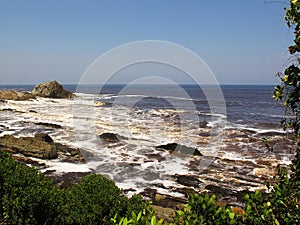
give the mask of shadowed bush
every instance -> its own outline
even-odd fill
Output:
[[[117,214],[118,218],[130,215],[132,211],[138,212],[146,208],[146,204],[142,200],[141,196],[136,195],[131,198],[122,195],[122,191],[109,179],[97,174],[84,177],[78,184],[69,189],[65,189],[54,187],[49,179],[45,178],[44,175],[36,170],[14,160],[6,153],[0,150],[0,180],[1,184],[0,189],[0,223],[9,224],[105,224],[109,224],[110,218]]]

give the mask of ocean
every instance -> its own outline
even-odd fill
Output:
[[[95,171],[113,179],[119,187],[125,190],[127,194],[142,193],[153,188],[157,193],[185,199],[187,190],[202,191],[222,189],[222,197],[237,201],[238,193],[245,191],[266,190],[263,182],[271,180],[276,173],[278,164],[288,164],[294,155],[293,151],[295,140],[280,128],[279,122],[284,113],[282,105],[272,99],[273,86],[235,85],[223,85],[219,88],[214,86],[200,87],[196,85],[167,86],[161,85],[106,85],[101,87],[93,85],[80,86],[72,85],[64,85],[65,89],[75,92],[77,96],[74,100],[37,98],[29,101],[14,101],[0,102],[0,135],[11,134],[18,136],[32,136],[38,132],[46,132],[57,142],[80,148],[87,161],[86,163],[75,165],[57,160],[44,160],[48,167],[41,171],[54,170],[58,173]],[[0,89],[12,89],[26,91],[32,90],[35,85],[1,85]],[[104,133],[114,134],[118,141],[105,141],[99,137]],[[57,129],[36,124],[38,121],[61,125],[64,129]],[[179,147],[174,150],[165,150],[159,146],[174,143]],[[269,151],[262,139],[266,138],[273,151]],[[191,149],[199,149],[200,155],[193,154]],[[183,148],[188,152],[181,152]]]

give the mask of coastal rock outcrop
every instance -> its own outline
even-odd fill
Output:
[[[36,85],[32,91],[32,95],[41,97],[54,98],[73,98],[74,96],[74,94],[64,89],[63,88],[61,84],[54,80],[55,81],[48,81],[44,83]]]
[[[202,155],[200,151],[198,149],[175,143],[167,143],[169,144],[157,146],[156,148],[161,149],[167,150],[173,153],[174,152],[182,154],[188,154],[197,155],[201,156]]]
[[[53,98],[72,98],[76,96],[72,93],[64,89],[61,84],[60,84],[56,81],[47,81],[47,82],[40,84],[36,85],[32,91],[30,92],[24,92],[12,90],[0,90],[0,100],[9,100],[24,101],[32,99],[38,96],[40,97]]]
[[[35,97],[29,92],[20,92],[12,90],[0,90],[0,99],[5,100],[15,100],[22,101],[29,100]]]
[[[17,138],[12,135],[5,135],[2,137],[0,137],[0,148],[4,150],[13,154],[19,153],[25,156],[29,157],[33,157],[43,159],[54,159],[60,156],[64,161],[76,162],[85,161],[79,150],[74,148],[71,148],[65,145],[59,143],[55,143],[51,137],[47,134],[43,133],[38,133],[33,137],[21,137]]]
[[[8,152],[15,153],[20,153],[24,155],[25,156],[34,157],[44,159],[53,159],[58,157],[56,146],[52,144],[53,140],[49,141],[41,140],[40,137],[36,138],[37,137],[23,137],[17,138],[11,135],[4,135],[4,136],[0,138],[0,147],[6,151]]]

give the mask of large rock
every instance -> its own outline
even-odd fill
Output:
[[[36,85],[32,91],[32,95],[41,97],[54,98],[73,98],[74,96],[74,94],[68,91],[63,89],[62,85],[61,85],[56,81],[47,81],[47,82],[40,84]]]
[[[34,89],[30,92],[23,92],[12,90],[0,90],[0,100],[20,100],[22,101],[29,100],[36,97],[37,96],[41,97],[54,98],[72,98],[76,95],[64,89],[63,88],[57,81],[49,81],[44,83],[36,85]]]
[[[38,133],[33,137],[23,137],[17,138],[11,135],[6,135],[0,138],[0,148],[6,151],[14,154],[19,153],[25,156],[35,157],[42,159],[53,159],[59,156],[63,161],[72,162],[80,162],[85,161],[79,150],[75,148],[71,148],[65,145],[59,143],[55,143],[49,135],[44,133]]]
[[[176,179],[177,182],[185,186],[189,186],[199,188],[197,187],[201,187],[202,183],[199,179],[191,175],[175,175]]]
[[[99,138],[102,140],[106,142],[117,142],[121,140],[127,140],[127,138],[123,136],[113,133],[106,132],[108,133],[103,133],[99,135]]]
[[[171,152],[176,152],[182,154],[188,154],[197,155],[201,156],[202,155],[198,149],[175,143],[169,143],[169,144],[157,146],[156,148],[167,150]]]
[[[27,92],[20,92],[12,90],[0,90],[0,99],[5,100],[18,100],[23,101],[28,100],[34,98],[34,97],[31,93]]]
[[[118,142],[119,140],[119,138],[117,134],[111,133],[103,133],[99,135],[100,139],[101,139],[108,142]]]
[[[44,159],[53,159],[58,157],[56,146],[51,143],[45,141],[38,138],[28,137],[23,137],[17,138],[11,135],[6,135],[0,138],[0,147],[5,150],[12,153],[20,153],[26,156],[34,157]]]

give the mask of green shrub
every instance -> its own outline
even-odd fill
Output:
[[[299,166],[297,170],[293,162],[291,173],[290,175],[287,170],[279,167],[277,178],[277,180],[269,194],[263,194],[259,191],[257,191],[253,194],[245,196],[246,204],[246,216],[244,220],[245,225],[246,224],[300,224],[300,183],[299,170]],[[299,159],[298,155],[294,161]]]
[[[44,175],[36,170],[14,160],[7,154],[0,150],[0,179],[1,183],[0,188],[0,224],[83,224],[109,224],[111,218],[118,214],[117,219],[123,217],[130,216],[132,211],[137,212],[144,210],[147,204],[142,201],[141,196],[136,195],[131,198],[128,198],[122,195],[122,191],[110,180],[100,175],[92,175],[84,177],[78,184],[68,189],[62,189],[53,186],[51,181],[43,176]]]
[[[145,209],[146,210],[141,211],[137,214],[133,211],[130,217],[123,217],[119,219],[118,220],[117,215],[113,218],[111,218],[111,225],[162,225],[166,224],[163,219],[161,219],[158,221],[154,215]]]
[[[206,194],[202,196],[196,193],[195,194],[191,194],[185,207],[183,211],[179,210],[176,214],[176,224],[194,225],[209,224],[237,224],[237,219],[241,216],[236,214],[229,208],[222,208],[216,204],[216,196],[214,195]]]
[[[44,224],[56,215],[55,205],[53,199],[55,191],[50,180],[46,179],[42,174],[33,168],[28,167],[20,163],[16,162],[5,153],[0,150],[0,171],[1,189],[0,187],[1,210],[0,221],[10,224]]]
[[[67,191],[66,199],[61,205],[61,214],[56,223],[65,224],[108,224],[110,218],[117,214],[121,216],[126,216],[129,210],[141,210],[144,206],[141,197],[135,196],[130,199],[122,195],[122,191],[114,184],[114,182],[98,174],[94,174],[85,177],[76,185]]]

